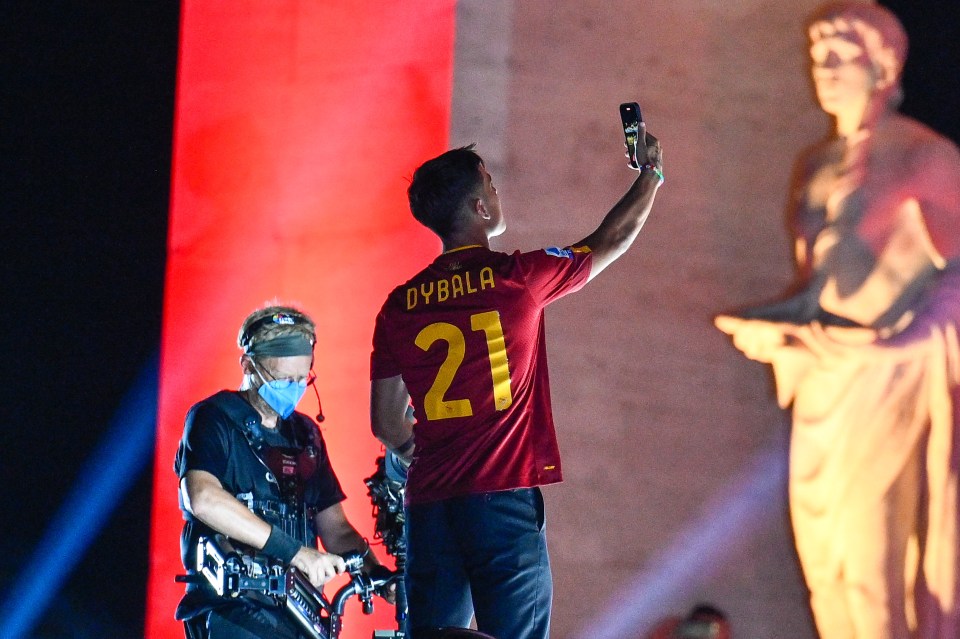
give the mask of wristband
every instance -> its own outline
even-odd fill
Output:
[[[271,533],[262,550],[266,554],[279,560],[285,564],[289,564],[302,546],[302,544],[274,524],[271,529]]]
[[[645,170],[652,170],[657,176],[659,180],[659,184],[663,184],[664,180],[664,176],[662,170],[658,169],[655,165],[651,164],[644,164],[639,167],[639,172],[641,173]]]
[[[406,455],[414,446],[415,442],[415,438],[412,434],[406,441],[394,450],[397,455],[402,456]]]

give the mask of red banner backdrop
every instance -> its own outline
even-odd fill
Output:
[[[324,432],[336,470],[348,497],[345,506],[349,519],[372,539],[371,507],[362,479],[373,472],[379,445],[369,432],[368,363],[374,317],[387,292],[439,253],[439,244],[412,220],[405,202],[406,181],[420,162],[445,150],[449,125],[454,35],[454,0],[422,0],[403,2],[268,0],[188,0],[183,3],[155,477],[146,636],[150,639],[182,638],[182,627],[172,617],[183,588],[173,577],[182,571],[179,556],[180,518],[172,463],[189,405],[222,388],[236,388],[240,381],[236,335],[245,314],[271,300],[294,303],[313,315],[319,328],[316,364],[325,415]],[[364,616],[355,602],[347,608],[343,638],[369,638],[374,628],[391,629],[394,609],[381,600],[373,617]],[[305,396],[300,410],[314,413],[312,395]]]

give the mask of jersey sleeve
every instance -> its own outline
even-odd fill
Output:
[[[181,479],[190,470],[202,470],[210,473],[216,477],[221,478],[226,474],[229,449],[226,418],[220,410],[208,403],[201,403],[191,408],[186,417],[184,431],[179,447],[175,464],[175,470]]]
[[[373,349],[371,355],[371,368],[370,379],[373,380],[394,377],[400,374],[400,367],[390,346],[391,340],[387,318],[389,299],[376,318],[373,340]]]
[[[514,254],[523,272],[528,290],[540,304],[544,306],[583,287],[588,280],[592,263],[592,256],[588,247],[564,248],[553,247],[530,252]]]

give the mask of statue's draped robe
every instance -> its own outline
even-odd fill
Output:
[[[793,407],[790,464],[790,504],[796,542],[821,637],[956,639],[960,636],[960,523],[958,519],[958,470],[960,466],[960,346],[960,288],[957,274],[944,275],[913,322],[897,337],[882,339],[870,330],[806,325],[798,328],[794,345],[783,348],[773,361],[779,405]],[[908,633],[902,619],[917,627]]]

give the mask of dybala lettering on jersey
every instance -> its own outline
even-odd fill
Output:
[[[447,278],[442,278],[421,283],[417,286],[411,286],[406,289],[406,310],[411,310],[421,304],[425,305],[440,303],[496,287],[493,268],[484,266],[477,274],[469,271],[454,274]]]

